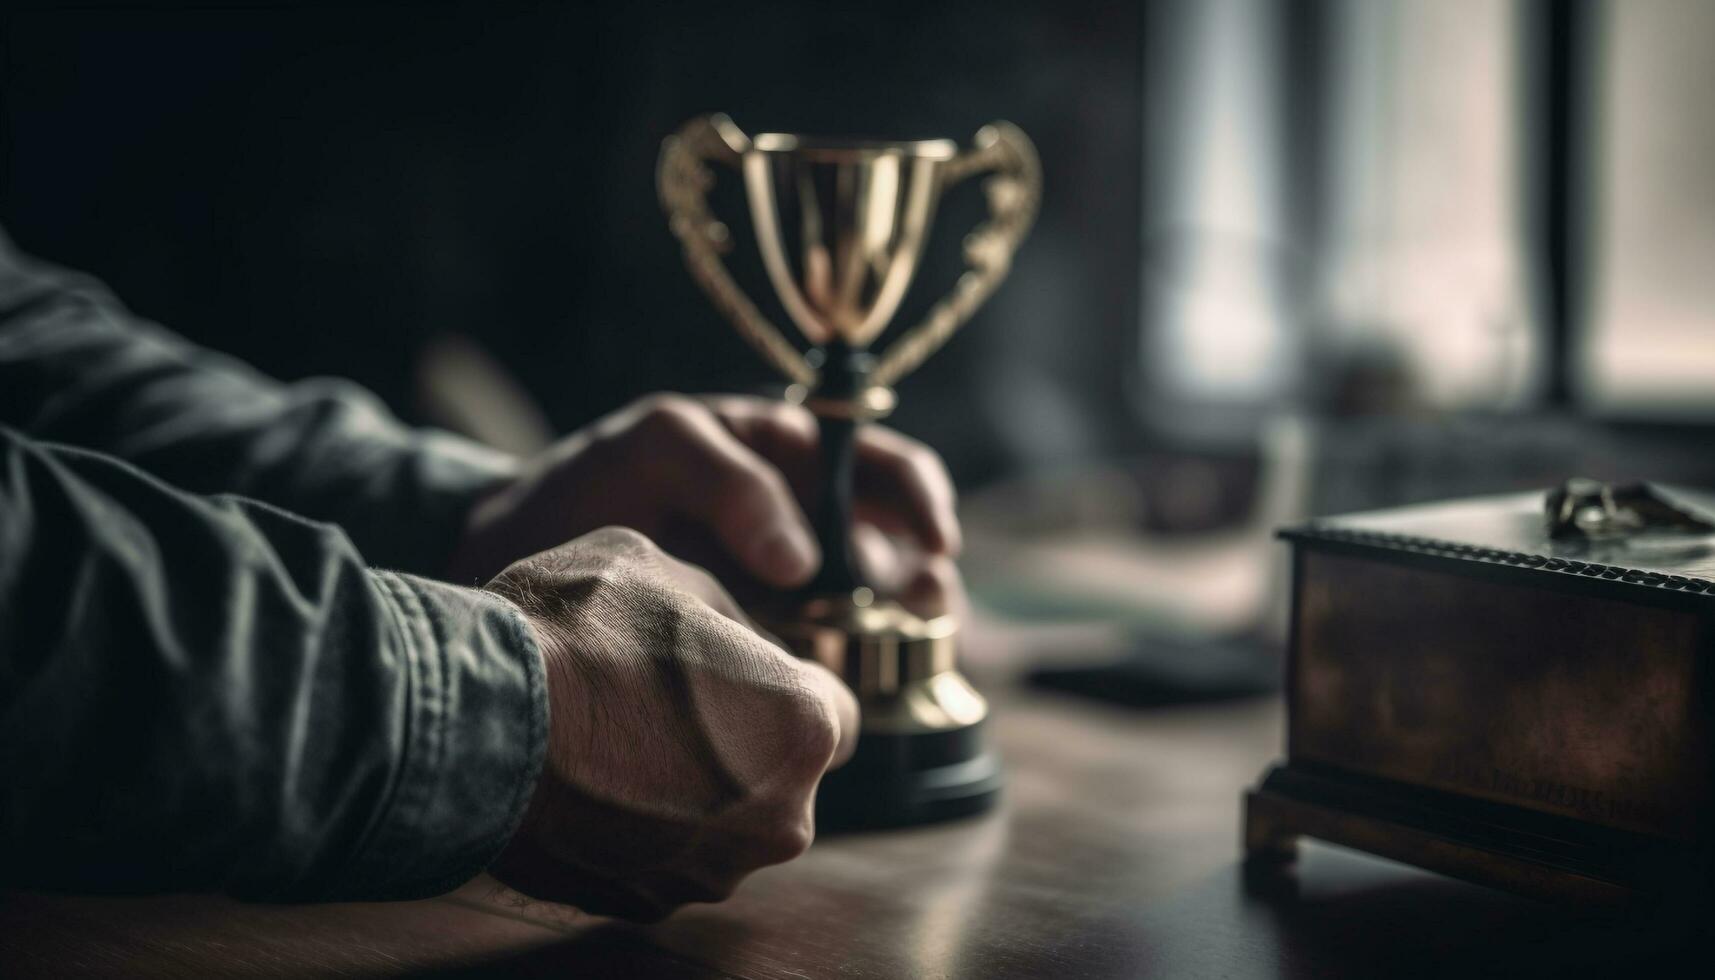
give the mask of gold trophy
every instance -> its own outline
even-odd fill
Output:
[[[1000,763],[982,739],[988,705],[956,669],[957,623],[949,616],[926,620],[866,588],[851,553],[852,475],[857,426],[886,415],[894,405],[892,386],[940,347],[998,287],[1035,216],[1040,198],[1040,168],[1034,146],[1017,127],[1000,121],[978,131],[973,149],[961,151],[953,141],[881,142],[826,140],[776,133],[748,137],[723,114],[693,119],[663,143],[657,177],[659,196],[694,277],[744,337],[791,382],[786,396],[809,407],[819,419],[824,494],[812,519],[824,557],[823,569],[786,615],[758,617],[799,655],[820,661],[845,679],[858,696],[864,716],[854,760],[824,779],[817,804],[823,826],[897,826],[978,812],[998,798]],[[940,195],[957,181],[982,173],[990,217],[963,241],[968,268],[923,321],[875,355],[868,348],[885,331],[903,299],[923,253]],[[740,170],[761,258],[783,308],[807,341],[807,351],[787,340],[735,283],[720,257],[733,246],[727,226],[712,214],[706,198],[715,178],[710,162]]]

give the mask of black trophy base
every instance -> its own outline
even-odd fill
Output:
[[[905,732],[862,732],[852,761],[825,776],[818,792],[816,811],[818,829],[828,831],[846,831],[918,825],[977,814],[988,810],[999,800],[1003,779],[999,757],[986,746],[983,721],[962,728],[942,731]]]

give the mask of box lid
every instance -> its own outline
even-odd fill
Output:
[[[1545,492],[1528,492],[1454,500],[1319,519],[1281,532],[1283,539],[1307,543],[1326,542],[1543,570],[1688,592],[1715,593],[1715,534],[1643,531],[1621,537],[1600,539],[1550,538]],[[1653,489],[1673,504],[1702,515],[1715,514],[1715,493],[1659,485]]]

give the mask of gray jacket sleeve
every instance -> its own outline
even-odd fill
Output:
[[[179,491],[122,462],[84,451],[38,443],[0,426],[0,867],[0,880],[13,886],[112,891],[221,889],[244,897],[299,900],[417,897],[445,890],[476,873],[498,853],[522,814],[543,755],[547,713],[539,652],[515,608],[487,593],[366,567],[342,530],[235,497],[205,498]],[[169,346],[160,363],[177,364]]]
[[[370,564],[427,575],[442,574],[456,534],[475,497],[514,470],[515,460],[449,434],[404,427],[363,389],[345,382],[319,380],[283,385],[225,357],[198,348],[127,312],[97,281],[28,259],[0,231],[0,422],[35,440],[80,446],[126,460],[175,486],[194,492],[239,494],[345,528]]]

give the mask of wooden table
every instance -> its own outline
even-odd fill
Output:
[[[1680,932],[1595,920],[1332,848],[1308,847],[1295,875],[1247,888],[1238,864],[1239,794],[1277,752],[1283,718],[1274,700],[1134,713],[1021,688],[1012,665],[994,663],[975,673],[997,702],[996,734],[1009,763],[1009,796],[998,813],[938,827],[821,839],[801,860],[756,874],[726,904],[688,907],[659,925],[640,927],[588,917],[568,908],[531,903],[483,878],[441,898],[413,903],[306,906],[248,905],[213,896],[114,898],[11,893],[0,897],[0,977],[122,973],[135,976],[453,974],[789,978],[1000,977],[1289,977],[1637,975],[1639,967],[1671,965]]]

